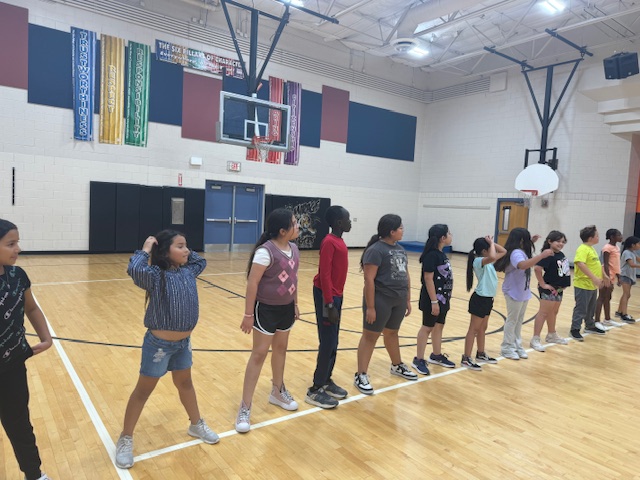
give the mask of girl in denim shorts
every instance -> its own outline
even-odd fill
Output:
[[[568,344],[567,340],[559,336],[556,331],[556,319],[563,297],[563,292],[571,283],[570,271],[568,259],[561,251],[567,240],[565,235],[561,232],[553,230],[548,234],[543,245],[543,250],[552,249],[553,255],[540,260],[534,269],[535,274],[538,281],[538,288],[540,299],[540,307],[534,322],[534,334],[530,342],[531,349],[544,353],[545,349],[541,344],[540,333],[546,320],[548,333],[545,339],[546,343]]]
[[[201,417],[191,376],[192,356],[190,336],[198,320],[199,308],[196,278],[206,268],[206,260],[188,249],[184,235],[174,230],[165,230],[147,238],[141,250],[137,250],[129,261],[128,272],[136,285],[146,291],[146,309],[144,324],[148,329],[143,341],[140,374],[136,387],[130,397],[125,414],[123,430],[116,446],[116,465],[121,468],[133,467],[133,431],[147,400],[162,376],[168,371],[172,372],[173,381],[179,392],[179,396],[191,422],[187,433],[211,445],[219,441],[218,435],[210,429]]]

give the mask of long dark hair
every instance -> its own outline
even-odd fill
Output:
[[[399,229],[402,224],[402,220],[401,217],[395,214],[385,214],[379,220],[377,228],[377,234],[373,235],[370,239],[363,252],[360,262],[361,269],[364,268],[363,262],[364,254],[368,248],[379,240],[383,238],[389,237],[392,231]]]
[[[429,230],[428,234],[428,238],[426,242],[422,253],[419,260],[421,264],[429,251],[437,249],[441,238],[447,235],[449,231],[449,227],[445,224],[434,224]]]
[[[0,239],[1,239],[9,233],[9,232],[13,230],[17,230],[17,226],[8,220],[0,219]]]
[[[631,248],[631,246],[637,243],[640,243],[640,238],[634,236],[630,236],[625,239],[623,243],[623,247],[622,252],[626,250]]]
[[[558,241],[564,238],[566,243],[567,239],[567,238],[565,234],[559,231],[555,230],[552,230],[547,236],[544,241],[542,248],[542,250],[545,250],[550,248],[550,243],[556,241]]]
[[[280,229],[289,230],[293,225],[292,218],[294,213],[290,210],[285,208],[276,208],[268,216],[266,220],[265,230],[258,240],[251,253],[247,267],[247,276],[249,275],[252,265],[256,250],[262,245],[271,239],[277,238],[280,234]]]
[[[511,231],[504,246],[506,252],[504,256],[495,262],[495,268],[497,271],[504,272],[506,268],[510,263],[510,257],[512,252],[517,249],[522,249],[528,258],[531,258],[535,248],[531,238],[530,232],[524,228],[519,227],[512,230]],[[530,275],[530,269],[527,269],[527,274]]]
[[[489,242],[483,237],[480,237],[475,240],[473,244],[473,248],[468,254],[466,277],[466,281],[467,291],[471,291],[473,284],[473,263],[476,257],[480,256],[482,251],[490,248]]]
[[[183,233],[175,230],[166,229],[157,233],[155,236],[157,243],[152,246],[150,254],[150,265],[159,267],[160,271],[160,286],[162,294],[162,298],[168,300],[166,297],[166,271],[174,267],[169,257],[170,248],[176,236],[182,236],[186,238]],[[145,306],[148,304],[150,297],[149,291],[147,291],[145,297]]]

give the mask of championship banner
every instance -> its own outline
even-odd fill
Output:
[[[242,67],[240,61],[224,57],[164,41],[156,40],[156,59],[170,63],[182,65],[186,67],[211,73],[229,76],[240,79],[244,78]]]
[[[95,82],[96,56],[96,33],[88,30],[71,27],[72,47],[72,70],[74,125],[74,139],[82,141],[92,141],[94,128]]]
[[[150,71],[150,46],[131,41],[129,41],[128,50],[128,66],[127,83],[127,114],[125,124],[125,144],[129,145],[146,147],[148,135],[149,93]]]
[[[268,132],[269,139],[280,141],[281,139],[282,116],[282,112],[271,108],[269,111]],[[284,103],[283,99],[284,91],[284,79],[269,76],[269,86],[270,92],[269,101],[277,103]],[[278,164],[282,163],[282,152],[270,151],[269,150],[266,163]]]
[[[123,39],[101,34],[101,84],[100,107],[100,134],[99,139],[100,143],[117,144],[122,144],[124,101],[124,59],[125,47]]]
[[[287,165],[298,165],[300,153],[300,127],[301,97],[302,93],[301,84],[296,82],[287,82],[287,99],[286,103],[290,106],[290,150],[285,153],[284,164]]]

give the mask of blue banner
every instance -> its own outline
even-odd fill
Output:
[[[74,139],[84,141],[92,141],[94,128],[95,84],[96,56],[96,33],[88,30],[71,27],[72,47],[72,69],[73,91],[74,131]]]

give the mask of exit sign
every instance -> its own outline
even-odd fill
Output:
[[[232,172],[240,172],[241,170],[241,163],[239,162],[228,161],[227,164],[227,171]]]

